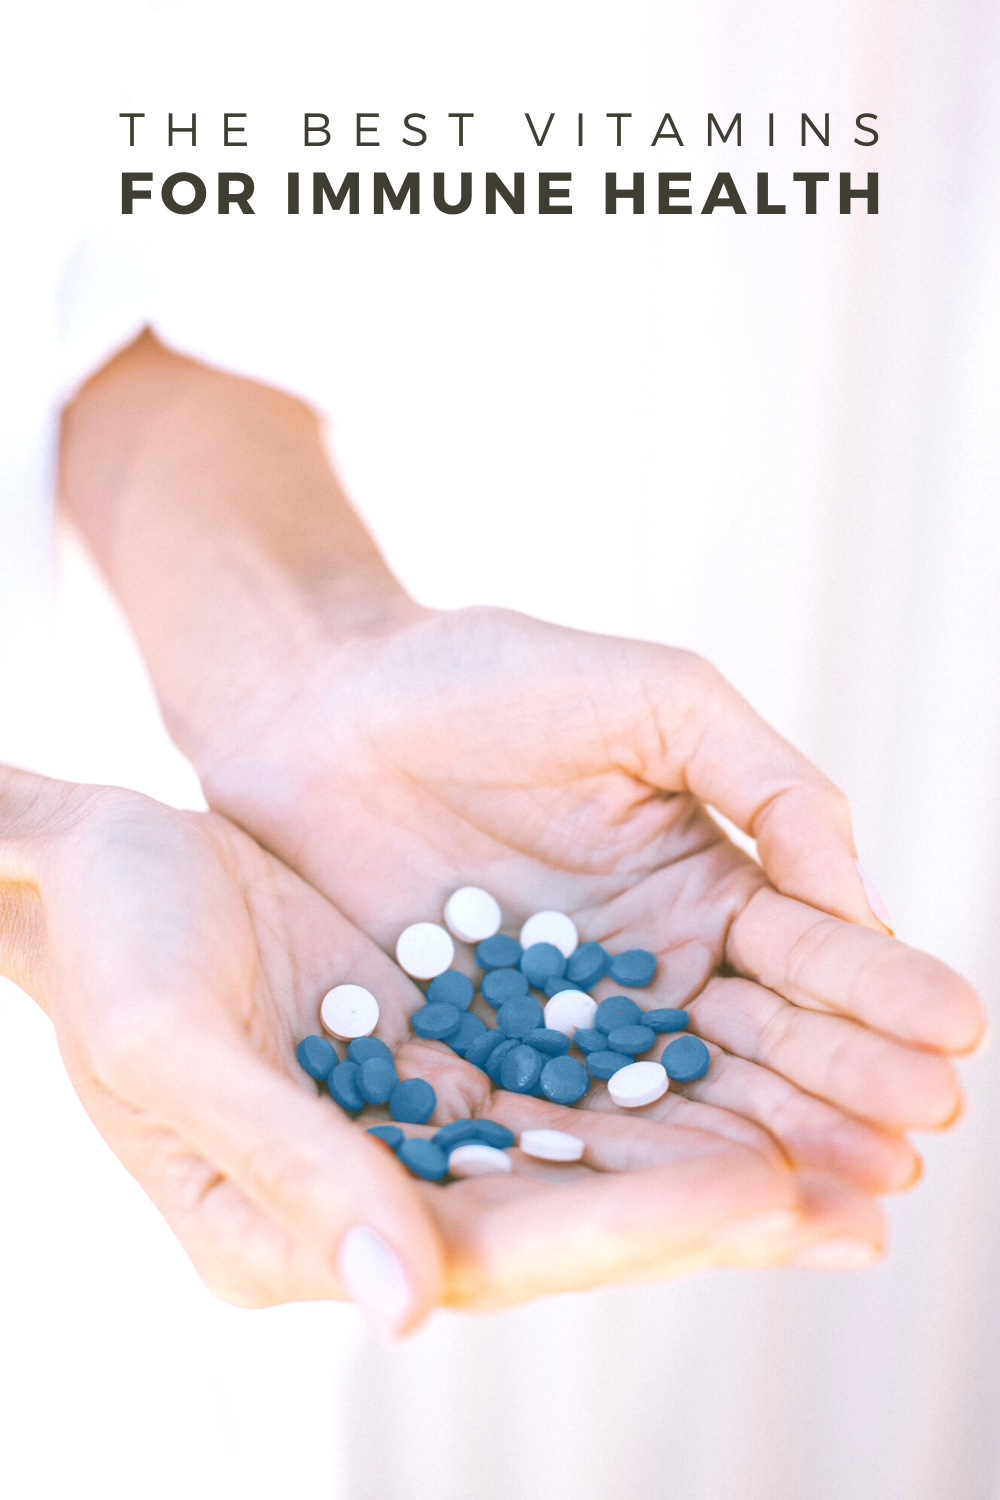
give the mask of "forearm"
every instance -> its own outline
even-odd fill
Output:
[[[171,354],[147,332],[87,383],[64,415],[60,457],[60,493],[63,506],[83,534],[124,607],[154,679],[168,727],[184,749],[198,761],[203,746],[255,696],[262,681],[293,683],[300,663],[345,635],[375,629],[414,610],[345,497],[327,458],[316,414],[291,397]]]

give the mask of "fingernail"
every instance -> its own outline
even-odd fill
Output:
[[[412,1304],[412,1294],[406,1271],[396,1254],[379,1234],[367,1226],[356,1226],[346,1233],[340,1243],[336,1260],[338,1273],[346,1291],[381,1333],[393,1336],[399,1333]]]
[[[878,1252],[871,1244],[845,1236],[836,1236],[814,1242],[804,1247],[791,1259],[790,1264],[800,1268],[831,1271],[859,1269],[875,1263],[879,1258]]]
[[[872,912],[876,919],[888,929],[890,935],[894,935],[894,930],[887,910],[881,897],[863,868],[859,861],[855,859],[856,868],[862,883],[865,895]]]

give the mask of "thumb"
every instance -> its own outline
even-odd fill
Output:
[[[103,1072],[111,1088],[182,1137],[267,1215],[312,1252],[331,1273],[345,1298],[356,1302],[381,1332],[394,1336],[414,1329],[439,1299],[442,1276],[442,1247],[413,1179],[384,1147],[352,1126],[330,1098],[311,1096],[234,1037],[201,1034],[197,1047],[175,1035],[119,1045]]]
[[[844,919],[878,930],[891,930],[885,909],[857,861],[849,805],[843,793],[755,712],[734,688],[705,660],[687,653],[670,653],[677,658],[652,700],[659,723],[659,741],[649,768],[656,785],[671,790],[687,789],[756,840],[760,861],[772,885],[782,893]]]

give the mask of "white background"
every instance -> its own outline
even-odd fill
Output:
[[[0,514],[0,754],[58,775],[131,784],[197,806],[197,784],[165,739],[122,621],[73,543],[63,546],[60,584],[46,616],[46,428],[60,393],[147,316],[180,347],[303,392],[332,416],[332,445],[351,492],[407,586],[432,604],[493,600],[572,624],[672,641],[703,651],[851,794],[861,852],[905,939],[940,952],[996,999],[998,796],[996,25],[985,5],[682,4],[338,7],[298,4],[40,7],[8,27],[2,153],[16,229],[4,243],[3,499]],[[299,1489],[351,1499],[658,1500],[972,1500],[996,1493],[1000,1315],[996,1061],[989,1055],[966,1067],[971,1107],[957,1135],[929,1143],[927,1180],[893,1208],[889,1263],[862,1276],[736,1275],[569,1298],[486,1319],[439,1318],[402,1350],[372,1345],[349,1308],[315,1306],[237,1313],[205,1294],[157,1215],[100,1142],[64,1081],[47,1022],[8,986],[0,1019],[6,1227],[0,1251],[2,1338],[0,1484],[20,1500],[62,1494],[256,1500]],[[422,171],[421,216],[283,215],[284,171],[372,172]],[[118,216],[119,172],[249,170],[258,182],[255,217],[170,216],[156,200]],[[479,207],[483,170],[534,172],[573,170],[573,217],[485,217]],[[657,217],[652,173],[692,170],[697,210],[715,170],[733,171],[750,213]],[[647,215],[602,215],[603,171],[647,171]],[[880,171],[881,214],[835,213],[836,173]],[[459,219],[434,212],[430,175],[473,171],[477,206]],[[297,144],[302,110],[329,112],[347,143],[320,153]],[[819,215],[803,217],[791,171],[830,170]],[[349,145],[354,110],[378,110],[387,124],[377,152]],[[246,152],[211,144],[223,109],[248,111]],[[432,142],[412,152],[391,141],[406,110],[426,112]],[[197,150],[163,145],[167,109],[206,130]],[[744,146],[703,144],[707,111],[726,123],[743,110]],[[831,115],[832,147],[797,145],[800,111]],[[146,110],[150,144],[127,151],[118,110]],[[756,171],[771,178],[787,216],[753,215]],[[851,144],[857,112],[877,111],[883,138],[871,151]],[[531,144],[523,110],[557,116],[544,149]],[[648,147],[667,108],[688,145]],[[448,110],[476,111],[461,153]],[[620,152],[606,110],[632,110]],[[766,114],[774,110],[781,144],[768,151]]]

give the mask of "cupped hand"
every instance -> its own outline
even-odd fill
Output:
[[[445,897],[458,885],[481,884],[499,899],[512,932],[534,910],[556,908],[572,915],[582,936],[617,950],[643,945],[659,955],[657,979],[634,997],[643,1005],[688,1006],[692,1027],[717,1054],[706,1079],[671,1092],[656,1112],[666,1122],[712,1129],[713,1111],[742,1115],[769,1133],[795,1167],[838,1175],[870,1192],[901,1188],[916,1180],[920,1163],[903,1132],[947,1125],[961,1108],[958,1084],[946,1054],[970,1050],[982,1036],[983,1016],[971,988],[944,965],[897,942],[871,912],[856,859],[844,796],[775,732],[700,658],[661,646],[579,633],[500,610],[480,608],[442,615],[420,610],[302,657],[277,680],[255,686],[199,761],[208,799],[289,863],[390,951],[405,924],[440,919]],[[706,808],[712,806],[757,840],[759,865],[732,844]]]
[[[473,1110],[513,1122],[571,1113],[488,1091],[483,1076],[442,1047],[409,1041],[409,1015],[423,997],[397,966],[309,886],[219,816],[175,813],[131,793],[73,788],[62,805],[58,835],[42,838],[36,873],[39,898],[20,914],[20,978],[49,1011],[73,1085],[101,1133],[160,1209],[210,1287],[240,1305],[351,1295],[387,1331],[412,1328],[435,1302],[487,1307],[548,1291],[671,1273],[697,1265],[776,1263],[830,1251],[872,1259],[882,1242],[880,1218],[861,1195],[789,1174],[761,1133],[734,1119],[722,1134],[586,1115],[577,1121],[588,1142],[588,1167],[554,1174],[522,1159],[510,1182],[432,1186],[415,1181],[385,1147],[364,1133],[368,1118],[353,1122],[297,1067],[295,1043],[318,1027],[319,1002],[328,986],[349,979],[372,989],[381,999],[380,1033],[397,1049],[402,1074],[430,1076],[441,1091],[436,1124]]]

